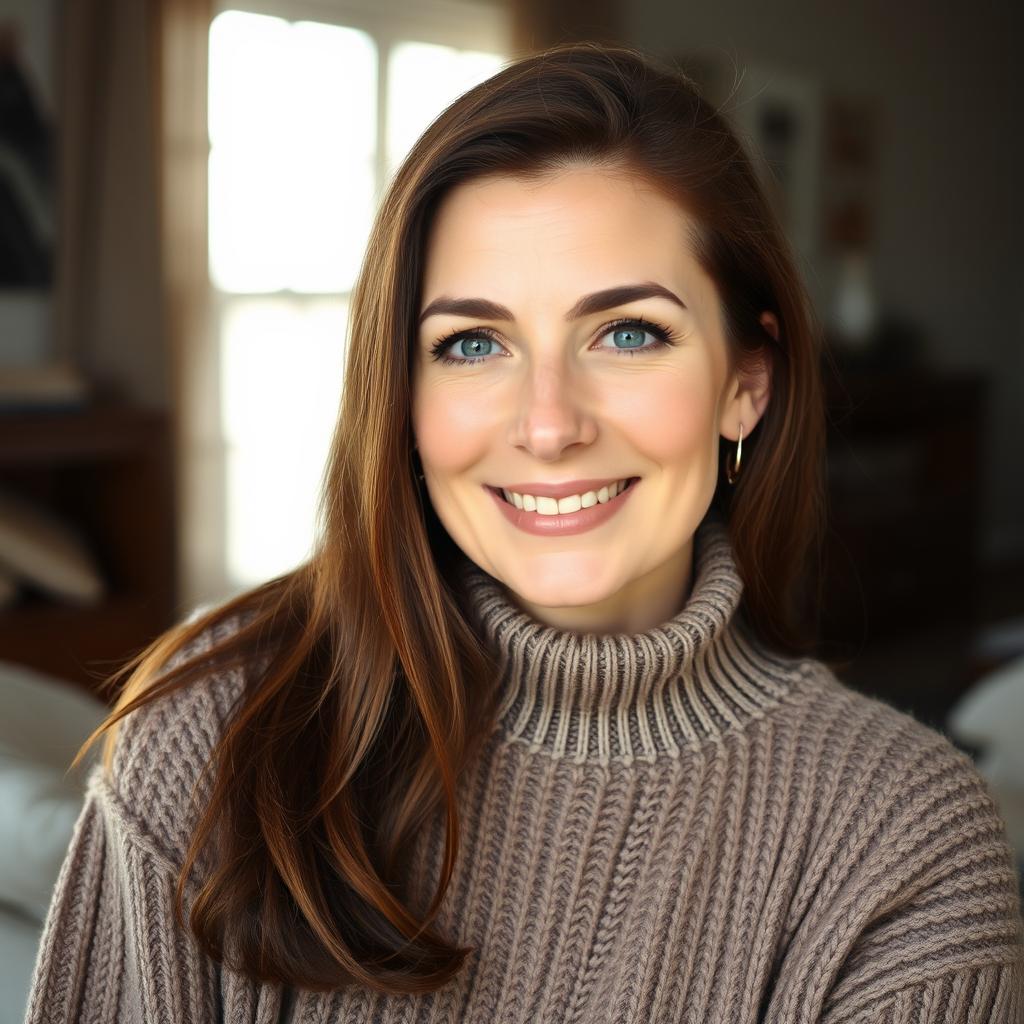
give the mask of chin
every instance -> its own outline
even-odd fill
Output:
[[[499,577],[524,600],[536,606],[550,608],[584,607],[598,604],[613,596],[626,581],[615,582],[606,560],[601,558],[595,566],[593,557],[582,553],[578,556],[563,552],[556,556],[538,556],[534,558],[520,558],[508,572],[501,572]]]

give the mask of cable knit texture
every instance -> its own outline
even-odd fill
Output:
[[[639,635],[599,636],[552,629],[521,610],[501,584],[469,562],[458,576],[468,616],[500,659],[503,705],[480,755],[458,781],[463,843],[438,924],[445,934],[475,950],[454,982],[424,997],[386,996],[358,986],[324,995],[253,982],[210,961],[172,920],[174,881],[198,813],[188,797],[243,685],[240,671],[218,673],[127,718],[119,734],[111,779],[97,766],[55,890],[35,969],[27,1021],[341,1024],[345,1022],[701,1022],[824,1022],[834,1024],[1019,1024],[1024,1018],[1024,951],[1016,869],[1002,819],[974,763],[942,734],[889,705],[846,688],[817,660],[783,658],[748,635],[738,614],[742,590],[724,525],[709,514],[695,536],[694,585],[684,608],[670,621]],[[425,900],[440,874],[444,823],[439,812],[418,839],[411,889]]]

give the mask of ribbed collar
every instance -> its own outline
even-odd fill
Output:
[[[499,660],[503,695],[498,714],[500,728],[509,739],[575,762],[651,760],[679,756],[680,752],[737,728],[775,704],[791,687],[797,661],[765,649],[737,615],[744,586],[735,565],[726,525],[710,510],[694,536],[694,581],[686,605],[677,615],[657,627],[636,634],[593,634],[555,628],[542,623],[513,603],[503,585],[467,558],[458,569],[466,610],[479,635]]]

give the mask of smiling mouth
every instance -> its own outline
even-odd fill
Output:
[[[610,502],[633,487],[640,478],[636,476],[626,479],[624,487],[613,496],[610,495],[604,503],[599,498],[597,504],[606,504]],[[506,498],[504,490],[490,485],[486,485],[488,489],[497,495],[504,503],[509,505],[514,508],[519,508],[515,503]]]

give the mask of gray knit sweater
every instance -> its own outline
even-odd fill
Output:
[[[288,993],[219,968],[173,922],[174,877],[196,818],[187,797],[242,682],[237,671],[214,677],[128,717],[119,735],[112,779],[95,767],[44,930],[27,1017],[28,1022],[435,1022],[768,1022],[1014,1024],[1024,1019],[1024,951],[1016,872],[1003,821],[972,761],[939,733],[881,701],[853,692],[815,660],[782,658],[751,639],[736,614],[742,589],[724,527],[709,516],[697,531],[694,587],[684,610],[660,627],[627,637],[586,635],[552,629],[521,612],[495,580],[470,563],[463,575],[471,618],[503,661],[504,705],[479,759],[458,781],[463,843],[439,924],[451,938],[476,949],[455,981],[426,997],[389,997],[358,987],[330,994]],[[440,814],[418,840],[416,888],[422,893],[439,875],[443,836]]]

